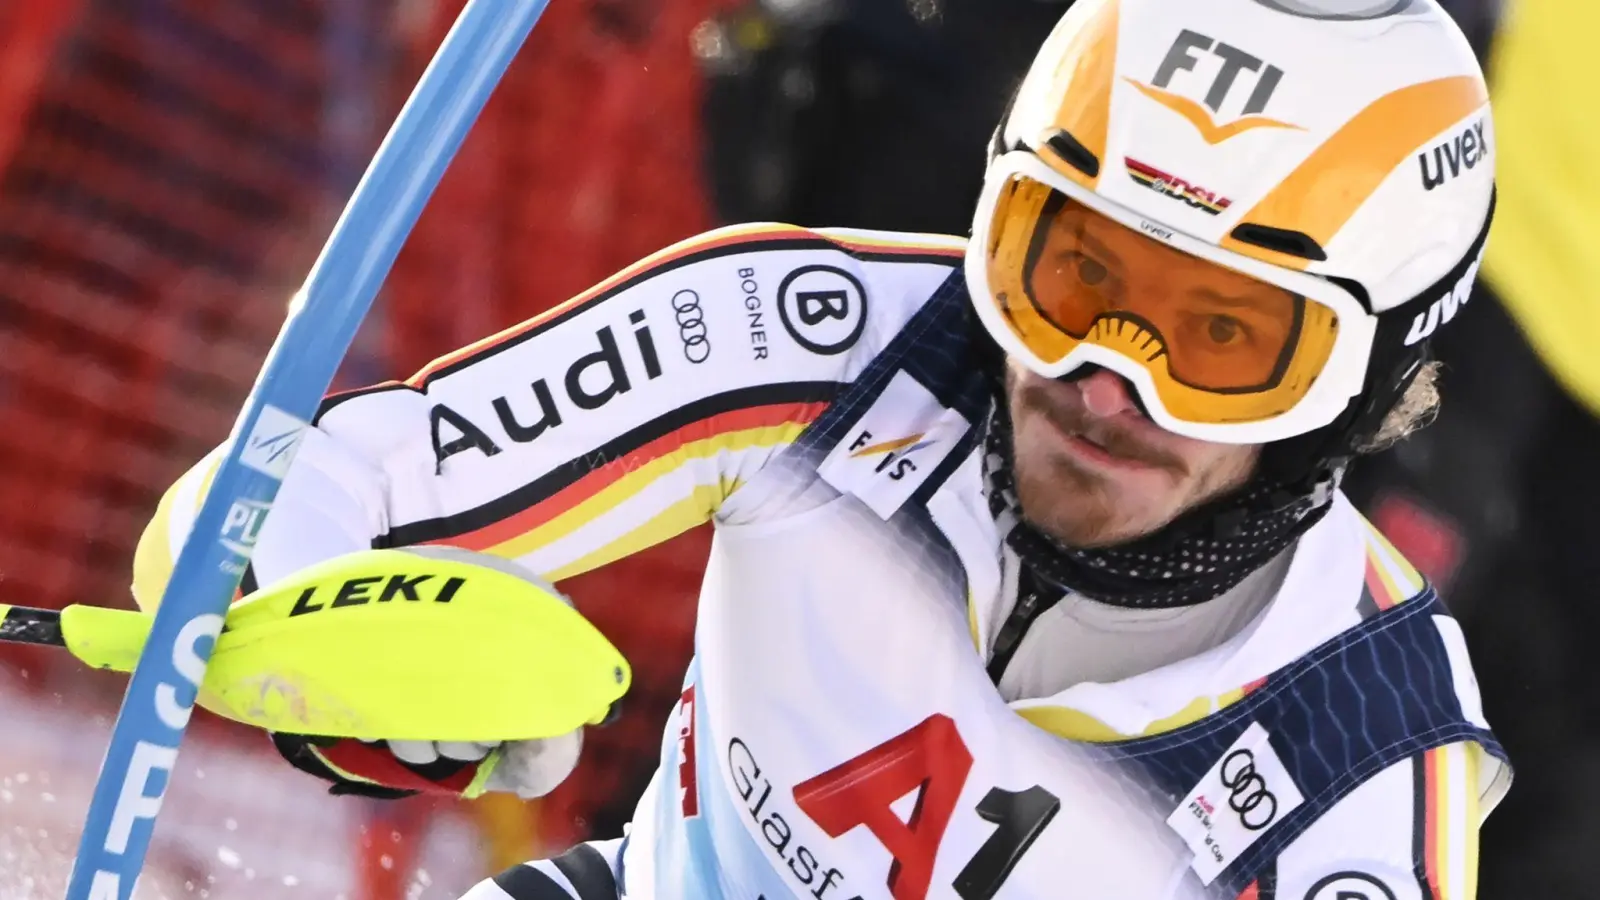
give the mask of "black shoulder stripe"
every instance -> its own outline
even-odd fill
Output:
[[[404,390],[417,390],[405,382],[389,381],[365,387],[336,392],[325,396],[311,420],[313,426],[318,425],[324,416],[343,403],[359,397],[386,392]]]
[[[587,844],[578,844],[570,850],[552,860],[554,864],[576,889],[581,900],[617,900],[618,892],[611,868],[600,852]]]
[[[553,879],[530,864],[519,864],[499,873],[491,880],[512,900],[574,900],[574,898]]]
[[[789,250],[834,250],[862,261],[877,262],[892,261],[953,266],[959,263],[959,257],[929,252],[874,250],[846,245],[820,237],[779,236],[764,240],[756,236],[748,240],[690,251],[652,264],[624,280],[528,328],[482,350],[427,373],[419,382],[423,386],[434,379],[446,376],[464,367],[510,349],[617,295],[633,288],[645,281],[683,267],[708,260],[737,254]]]

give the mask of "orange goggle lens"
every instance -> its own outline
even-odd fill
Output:
[[[1015,336],[1046,365],[1058,362],[1083,343],[1099,344],[1127,356],[1150,370],[1164,403],[1174,415],[1196,421],[1249,421],[1283,413],[1303,397],[1330,356],[1337,336],[1337,316],[1331,308],[1274,285],[1189,254],[1130,229],[1036,181],[1016,175],[1000,198],[990,236],[987,260],[990,294]]]

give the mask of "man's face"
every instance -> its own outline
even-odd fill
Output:
[[[1186,254],[1068,200],[1038,228],[1026,276],[1026,291],[1033,309],[1062,334],[1082,339],[1103,316],[1116,315],[1137,323],[1162,341],[1160,357],[1177,380],[1222,391],[1270,382],[1296,332],[1301,301],[1286,290]],[[1243,485],[1253,475],[1260,446],[1210,443],[1166,432],[1138,410],[1130,383],[1106,369],[1069,382],[1045,379],[1013,360],[1007,371],[1007,398],[1014,427],[1016,480],[1023,512],[1033,524],[1071,547],[1095,547],[1124,543],[1161,529],[1183,513]]]
[[[1244,484],[1253,473],[1260,446],[1209,443],[1169,433],[1147,418],[1133,402],[1131,385],[1106,369],[1069,383],[1041,378],[1014,361],[1007,370],[1006,394],[1013,425],[1015,474],[1019,500],[1029,522],[1069,546],[1084,548],[1123,543],[1159,530],[1184,512]]]

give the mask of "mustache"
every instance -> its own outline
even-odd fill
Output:
[[[1030,386],[1023,389],[1023,398],[1041,412],[1062,432],[1089,441],[1109,454],[1138,463],[1166,469],[1180,475],[1188,475],[1188,466],[1183,458],[1149,442],[1137,433],[1144,429],[1129,426],[1120,421],[1093,417],[1078,401],[1066,400],[1043,388]],[[1141,413],[1134,413],[1146,428],[1155,426]]]

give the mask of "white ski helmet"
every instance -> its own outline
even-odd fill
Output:
[[[1127,378],[1152,419],[1172,432],[1210,441],[1263,443],[1336,432],[1342,446],[1370,434],[1402,394],[1426,357],[1426,341],[1468,299],[1494,208],[1494,135],[1483,74],[1464,36],[1433,0],[1078,0],[1045,42],[995,135],[965,271],[978,315],[1001,348],[1041,376],[1056,378],[1093,364]]]

